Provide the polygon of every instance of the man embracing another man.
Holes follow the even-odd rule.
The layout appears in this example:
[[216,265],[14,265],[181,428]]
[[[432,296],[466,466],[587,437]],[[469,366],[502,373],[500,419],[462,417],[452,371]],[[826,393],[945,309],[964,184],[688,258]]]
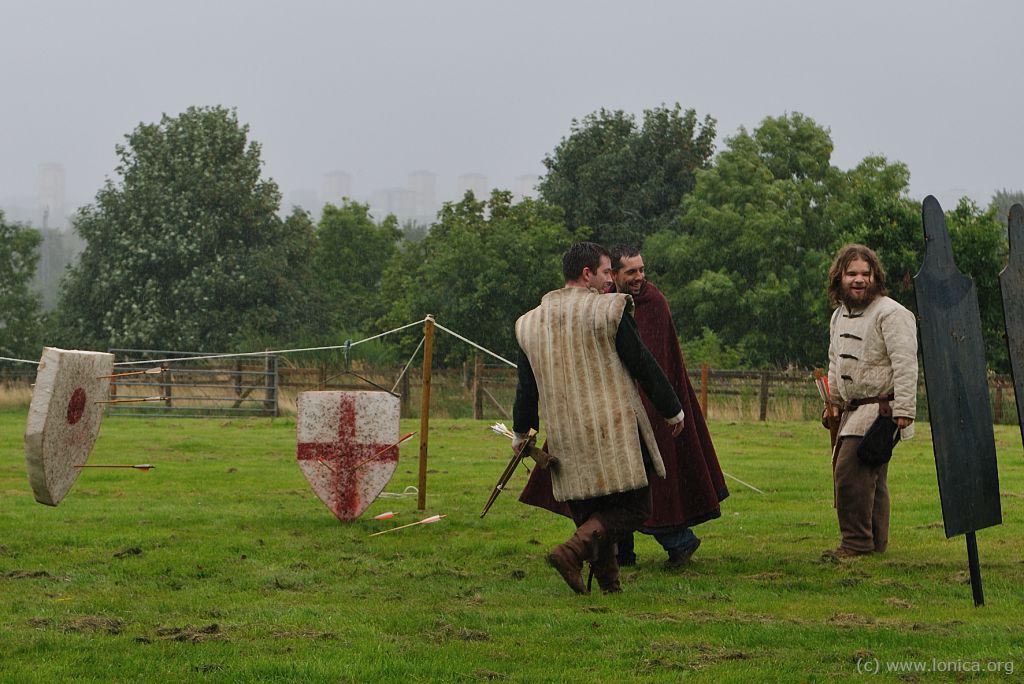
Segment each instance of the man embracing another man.
[[528,438],[528,431],[538,428],[543,415],[547,438],[547,450],[558,460],[551,473],[553,498],[567,503],[577,528],[569,540],[551,550],[547,560],[576,593],[588,592],[582,577],[583,562],[589,562],[602,591],[621,591],[615,548],[617,539],[642,527],[651,510],[650,476],[666,476],[654,431],[636,386],[638,382],[674,435],[681,434],[685,420],[681,404],[664,373],[640,339],[632,315],[633,299],[627,294],[602,294],[612,279],[610,252],[596,243],[574,243],[563,257],[564,288],[547,293],[539,306],[523,315],[515,324],[516,336],[521,349],[513,417],[516,451]]

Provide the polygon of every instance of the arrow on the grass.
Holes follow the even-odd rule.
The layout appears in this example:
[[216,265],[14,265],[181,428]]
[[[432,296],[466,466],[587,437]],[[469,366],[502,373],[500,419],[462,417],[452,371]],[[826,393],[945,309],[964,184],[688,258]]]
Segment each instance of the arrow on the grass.
[[138,464],[134,465],[114,464],[76,464],[72,467],[81,468],[130,468],[145,471],[155,468],[155,466],[151,464]]
[[368,536],[376,536],[414,526],[423,524],[427,524],[436,522],[448,516],[442,514],[440,515],[436,515],[408,524],[371,534]]

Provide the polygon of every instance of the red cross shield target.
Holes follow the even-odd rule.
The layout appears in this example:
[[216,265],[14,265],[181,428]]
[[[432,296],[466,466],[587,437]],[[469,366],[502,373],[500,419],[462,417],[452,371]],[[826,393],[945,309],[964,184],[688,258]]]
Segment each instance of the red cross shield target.
[[112,372],[114,357],[108,353],[65,350],[48,347],[43,350],[29,411],[25,435],[26,464],[30,483],[37,501],[54,507],[64,498],[78,476],[80,470],[73,465],[86,463],[98,435],[104,407],[96,401],[108,398],[109,378],[103,378]]
[[367,391],[315,391],[299,393],[297,404],[297,462],[312,489],[337,518],[343,521],[353,520],[364,512],[389,482],[397,466],[398,454],[400,400],[387,392]]

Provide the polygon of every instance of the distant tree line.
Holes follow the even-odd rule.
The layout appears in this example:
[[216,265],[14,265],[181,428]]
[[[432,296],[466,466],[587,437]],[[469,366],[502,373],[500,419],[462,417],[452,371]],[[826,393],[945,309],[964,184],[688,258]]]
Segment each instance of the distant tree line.
[[[718,367],[806,367],[825,363],[829,308],[824,286],[831,257],[844,242],[862,242],[876,248],[888,272],[892,296],[913,309],[912,279],[924,255],[919,200],[908,196],[910,172],[904,164],[873,155],[846,171],[832,165],[833,144],[828,129],[798,112],[764,119],[752,132],[741,128],[715,153],[716,120],[677,105],[646,110],[641,117],[603,109],[571,124],[568,134],[543,161],[547,172],[538,186],[539,198],[515,202],[505,190],[446,204],[426,233],[407,234],[393,216],[373,217],[367,205],[349,201],[325,206],[317,223],[301,208],[282,218],[277,183],[262,176],[261,148],[231,109],[197,108],[135,128],[118,147],[115,174],[74,217],[73,228],[86,247],[63,280],[56,309],[45,317],[29,287],[38,260],[39,232],[0,220],[0,356],[37,357],[42,344],[91,349],[117,347],[217,351],[340,344],[435,314],[440,322],[504,356],[515,356],[513,321],[561,283],[560,255],[575,240],[641,245],[650,278],[666,293],[691,364],[706,361]],[[1007,259],[1005,214],[1022,193],[1000,190],[986,210],[965,198],[946,212],[958,266],[977,283],[990,368],[1008,369],[997,276]],[[376,349],[384,360],[395,362],[412,352],[421,332],[411,328]],[[471,351],[441,336],[436,350],[442,362],[459,363]]]

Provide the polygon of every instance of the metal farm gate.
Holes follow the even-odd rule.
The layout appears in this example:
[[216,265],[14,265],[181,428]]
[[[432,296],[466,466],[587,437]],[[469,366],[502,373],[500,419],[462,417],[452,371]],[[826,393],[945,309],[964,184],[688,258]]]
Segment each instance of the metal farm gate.
[[[189,357],[212,356],[205,353],[131,349],[110,349],[117,361],[116,373],[122,376],[112,379],[110,387],[111,404],[107,408],[108,415],[164,417],[278,416],[278,358],[274,355],[188,361]],[[175,359],[161,364],[144,362],[158,359]]]

